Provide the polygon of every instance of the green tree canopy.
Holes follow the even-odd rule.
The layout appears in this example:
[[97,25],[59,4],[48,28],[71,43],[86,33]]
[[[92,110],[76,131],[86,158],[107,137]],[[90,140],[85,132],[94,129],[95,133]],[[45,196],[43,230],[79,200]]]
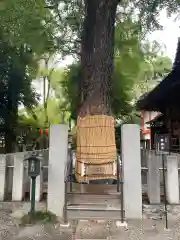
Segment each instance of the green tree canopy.
[[[111,103],[113,114],[116,118],[124,119],[124,121],[128,121],[135,117],[136,118],[136,113],[133,109],[133,104],[140,95],[146,92],[148,87],[149,90],[170,71],[172,65],[171,61],[163,52],[163,47],[156,42],[141,42],[140,31],[136,31],[138,26],[128,19],[120,23],[116,26],[115,41],[115,53],[114,68],[111,93]],[[79,89],[81,77],[82,77],[81,68],[79,62],[70,66],[65,69],[64,74],[60,83],[61,89],[65,98],[61,107],[70,111],[74,119],[76,119],[78,112],[80,99],[80,93]]]
[[1,128],[1,132],[5,133],[6,145],[6,151],[9,152],[11,151],[13,147],[12,144],[15,140],[14,128],[16,127],[17,121],[18,112],[18,108],[20,104],[24,104],[29,109],[37,103],[38,97],[35,91],[32,87],[31,82],[32,81],[31,74],[31,65],[33,58],[31,50],[26,46],[22,46],[18,48],[10,45],[5,41],[1,37],[0,46],[0,108]]
[[1,32],[2,30],[3,37],[8,43],[13,45],[20,46],[26,44],[30,47],[33,53],[43,54],[48,51],[53,51],[55,42],[54,35],[54,29],[53,25],[54,23],[52,14],[49,9],[45,8],[45,0],[33,0],[25,1],[21,0],[17,1],[10,0],[6,1],[7,0],[2,0],[0,4],[0,13],[1,19],[0,26]]
[[44,1],[14,1],[10,0],[8,1],[1,1],[0,6],[0,14],[1,18],[0,27],[0,107],[1,131],[4,135],[5,138],[6,152],[10,152],[13,150],[14,146],[13,146],[16,141],[16,133],[15,129],[17,124],[18,112],[18,107],[22,104],[30,109],[37,104],[38,96],[32,86],[32,79],[36,76],[38,67],[38,59],[48,52],[53,52],[55,48],[53,21],[52,15],[49,9],[45,8]]
[[158,42],[154,41],[152,42],[147,42],[143,45],[144,59],[144,60],[141,65],[141,69],[139,72],[139,81],[135,83],[134,89],[136,93],[136,99],[140,97],[144,93],[149,91],[154,87],[170,72],[172,67],[172,63],[171,59],[164,54],[164,48]]

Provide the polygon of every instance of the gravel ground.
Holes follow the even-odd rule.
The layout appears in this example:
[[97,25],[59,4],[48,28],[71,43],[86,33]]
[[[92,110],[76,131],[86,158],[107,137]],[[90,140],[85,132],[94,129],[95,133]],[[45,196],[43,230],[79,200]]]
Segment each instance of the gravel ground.
[[[174,206],[168,207],[168,212],[169,226],[170,230],[165,230],[165,219],[164,215],[163,206],[152,206],[144,205],[143,208],[144,213],[142,222],[138,221],[128,221],[127,227],[117,227],[115,222],[91,221],[82,221],[78,223],[76,230],[75,239],[93,239],[130,240],[180,240],[180,206]],[[60,240],[68,240],[73,239],[72,236],[73,228],[72,224],[67,228],[60,226],[60,224],[54,225],[49,224],[43,225],[28,226],[24,227],[20,227],[18,219],[30,210],[30,203],[0,203],[0,239],[13,240],[25,240],[29,239],[34,240]],[[41,203],[37,203],[37,210],[46,209],[45,205]]]

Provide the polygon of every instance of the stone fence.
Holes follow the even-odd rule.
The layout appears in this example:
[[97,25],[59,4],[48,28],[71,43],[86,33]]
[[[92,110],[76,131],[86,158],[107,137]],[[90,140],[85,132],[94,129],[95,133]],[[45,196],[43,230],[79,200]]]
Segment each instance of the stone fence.
[[[160,202],[161,197],[164,193],[163,188],[163,178],[162,155],[158,155],[154,152],[156,151],[148,150],[141,150],[141,158],[142,180],[142,184],[144,188],[148,195],[149,201],[152,204],[159,204]],[[180,198],[180,191],[179,187],[180,179],[179,175],[180,165],[180,154],[170,153],[170,154],[165,156],[164,161],[165,159],[165,172],[166,188],[166,192],[167,200],[169,204],[179,204]]]
[[33,153],[35,152],[42,157],[41,170],[40,176],[37,177],[36,183],[36,201],[40,201],[42,197],[43,192],[46,192],[47,190],[48,173],[48,166],[49,150],[47,149],[45,150],[36,151],[30,152],[20,152],[9,154],[0,154],[0,201],[9,200],[16,201],[20,201],[24,200],[26,195],[30,195],[31,183],[30,179],[28,176],[28,162],[24,160]]
[[[23,161],[32,153],[37,152],[42,158],[41,169],[41,173],[39,177],[37,177],[36,194],[36,201],[40,201],[42,198],[42,196],[47,194],[48,172],[49,152],[49,148],[44,150],[29,152],[19,152],[5,155],[0,153],[0,201],[8,200],[17,201],[27,200],[30,195],[31,184],[30,180],[28,176],[27,167],[27,161]],[[162,160],[162,156],[156,155],[154,151],[146,150],[141,150],[141,164],[142,192],[148,195],[150,203],[155,204],[160,202],[160,195],[163,195],[163,191]],[[168,202],[174,204],[179,203],[179,189],[180,179],[179,175],[180,165],[180,155],[176,154],[172,154],[166,157],[165,162],[166,178],[167,192],[167,196]]]
[[[9,154],[5,155],[0,153],[0,201],[9,200],[16,201],[29,200],[31,186],[31,182],[28,176],[27,167],[27,161],[24,161],[32,152],[17,152],[18,153]],[[163,195],[163,191],[162,162],[162,156],[156,155],[154,151],[146,150],[141,150],[141,166],[142,192],[148,195],[150,203],[155,204],[160,204],[160,195]],[[170,204],[178,204],[180,199],[179,189],[180,179],[179,175],[180,165],[180,155],[176,154],[172,154],[167,156],[165,160],[166,179],[167,193],[167,199]],[[36,192],[36,201],[42,200],[42,196],[47,194],[48,173],[49,151],[48,149],[44,149],[46,150],[34,151],[32,153],[37,152],[42,158],[41,169],[41,173],[39,177],[37,177]]]

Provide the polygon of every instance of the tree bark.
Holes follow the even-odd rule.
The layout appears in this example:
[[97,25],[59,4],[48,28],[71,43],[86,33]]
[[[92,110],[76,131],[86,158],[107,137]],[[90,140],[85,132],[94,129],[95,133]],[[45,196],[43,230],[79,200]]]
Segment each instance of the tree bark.
[[13,152],[16,141],[16,138],[15,129],[17,125],[18,109],[18,105],[17,101],[12,100],[12,95],[10,95],[9,97],[8,95],[7,112],[5,122],[5,152],[7,153],[11,153]]
[[119,1],[117,0],[85,0],[85,7],[86,11],[83,30],[82,34],[81,57],[82,74],[81,85],[81,96],[82,96],[80,109],[78,116],[83,117],[89,115],[111,115],[110,94],[112,78],[113,69],[114,41],[115,19],[117,6]]

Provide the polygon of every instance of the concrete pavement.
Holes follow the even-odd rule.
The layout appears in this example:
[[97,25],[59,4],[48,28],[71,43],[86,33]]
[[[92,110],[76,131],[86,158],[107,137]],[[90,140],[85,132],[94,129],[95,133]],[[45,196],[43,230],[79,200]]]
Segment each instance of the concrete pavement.
[[[34,240],[57,240],[91,239],[128,240],[180,240],[180,206],[174,206],[168,207],[169,229],[168,231],[164,229],[165,225],[165,220],[163,210],[163,206],[144,206],[144,215],[142,221],[129,221],[126,227],[117,227],[115,221],[80,221],[76,227],[75,239],[73,239],[73,223],[68,228],[60,226],[60,223],[54,225],[52,224],[38,224],[34,226],[28,225],[30,226],[23,227],[19,226],[19,222],[18,218],[29,211],[30,203],[0,203],[0,239],[13,240],[25,240],[29,239]],[[36,205],[38,210],[45,209],[45,205],[41,203]]]

